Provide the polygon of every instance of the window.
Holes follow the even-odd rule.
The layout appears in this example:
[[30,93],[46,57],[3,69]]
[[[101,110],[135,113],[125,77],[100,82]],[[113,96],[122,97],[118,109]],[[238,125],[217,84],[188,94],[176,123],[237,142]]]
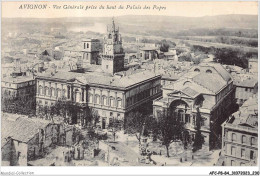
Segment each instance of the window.
[[89,48],[89,43],[87,43],[87,48]]
[[232,141],[236,142],[234,141],[236,141],[236,137],[237,137],[235,133],[232,133]]
[[110,116],[113,116],[113,112],[110,112]]
[[53,88],[50,88],[50,96],[53,96]]
[[255,138],[253,137],[251,137],[251,145],[255,145]]
[[236,148],[232,146],[231,149],[231,155],[235,156],[236,154]]
[[201,71],[197,68],[193,70],[196,72],[200,72]]
[[256,158],[254,156],[254,151],[250,151],[250,158],[251,160]]
[[120,108],[122,107],[122,100],[121,99],[117,99],[117,107]]
[[231,160],[231,166],[235,166],[235,161],[233,160]]
[[107,100],[106,96],[103,96],[102,99],[102,103],[103,105],[107,105]]
[[108,65],[106,65],[106,69],[108,69]]
[[244,135],[242,135],[242,144],[245,144],[246,142],[246,136]]
[[89,102],[92,103],[93,101],[93,95],[91,94],[89,94]]
[[86,49],[86,43],[84,43],[84,49]]
[[206,70],[206,73],[212,73],[212,70],[208,70],[210,69]]
[[59,89],[57,89],[57,97],[61,97],[61,90]]
[[114,98],[111,97],[110,100],[110,106],[113,107],[114,107]]
[[244,158],[245,158],[245,149],[241,149],[241,157]]
[[96,104],[100,104],[100,96],[99,95],[95,95],[95,102]]

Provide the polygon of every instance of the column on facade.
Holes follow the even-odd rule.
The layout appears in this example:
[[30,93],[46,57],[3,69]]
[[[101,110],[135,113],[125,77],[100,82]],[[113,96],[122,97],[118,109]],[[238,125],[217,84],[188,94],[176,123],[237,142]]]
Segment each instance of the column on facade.
[[113,105],[117,108],[118,107],[117,96],[117,92],[115,92],[115,102],[114,100],[115,105]]
[[71,98],[70,96],[71,101],[74,101],[74,95],[73,90],[73,86],[71,86]]
[[100,89],[100,103],[102,107],[103,103],[103,98],[102,95],[103,97],[102,93],[102,89]]
[[110,90],[108,90],[107,93],[107,105],[110,106],[111,106],[110,103]]
[[95,89],[93,87],[93,104],[96,104],[96,100]]
[[125,95],[126,95],[124,91],[122,94],[122,108],[125,108]]

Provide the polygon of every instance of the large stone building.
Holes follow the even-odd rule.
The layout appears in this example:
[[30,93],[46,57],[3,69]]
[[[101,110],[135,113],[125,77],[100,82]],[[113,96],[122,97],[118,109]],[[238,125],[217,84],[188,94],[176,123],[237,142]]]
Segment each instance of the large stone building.
[[[126,76],[111,76],[96,72],[81,73],[73,72],[67,72],[47,73],[40,75],[36,78],[37,89],[36,96],[36,104],[42,106],[52,106],[60,98],[64,97],[70,101],[88,106],[96,109],[102,121],[102,128],[106,128],[106,127],[111,119],[116,118],[120,120],[124,119],[125,115],[132,110],[161,96],[160,81],[161,76],[157,76],[153,73],[148,71],[144,71]],[[76,115],[72,121],[80,125],[85,124]]]
[[87,39],[82,41],[82,57],[80,57],[80,64],[82,64],[81,67],[83,68],[87,65],[94,64],[96,65],[101,63],[98,62],[100,47],[100,41],[97,39]]
[[258,97],[251,97],[241,106],[239,110],[231,115],[227,121],[222,124],[222,148],[221,155],[218,161],[217,165],[230,166],[257,166],[258,160],[258,101]]
[[163,96],[153,101],[154,110],[153,111],[155,117],[158,117],[158,113],[164,112],[168,112],[171,116],[176,117],[183,121],[193,140],[194,139],[196,130],[195,131],[196,117],[198,110],[202,118],[201,127],[202,135],[204,136],[205,144],[215,148],[217,140],[220,140],[221,132],[221,125],[232,112],[232,106],[235,100],[235,88],[233,84],[233,81],[229,73],[219,64],[215,64],[201,64],[192,68],[185,74],[176,81],[171,84],[166,85],[162,88],[163,92]]
[[8,76],[10,77],[6,77],[1,80],[2,96],[4,96],[6,98],[17,98],[27,100],[31,99],[31,100],[35,99],[35,81],[33,78],[33,76],[24,76],[12,77]]
[[234,84],[236,87],[236,98],[237,104],[241,105],[247,100],[251,97],[252,97],[258,93],[258,82],[257,75],[238,74],[240,75],[238,76],[234,76]]
[[119,32],[119,26],[117,29],[114,22],[114,19],[112,22],[112,27],[108,26],[106,35],[104,38],[103,53],[101,54],[102,62],[102,70],[105,72],[113,74],[116,72],[123,71],[124,69],[124,60],[125,54],[122,45],[122,40],[121,35]]

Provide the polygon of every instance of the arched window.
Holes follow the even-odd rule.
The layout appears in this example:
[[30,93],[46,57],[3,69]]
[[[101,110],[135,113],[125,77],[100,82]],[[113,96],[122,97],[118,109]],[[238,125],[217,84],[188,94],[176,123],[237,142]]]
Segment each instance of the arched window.
[[200,69],[196,68],[193,70],[196,72],[200,72]]
[[44,89],[43,95],[47,95],[47,92],[46,92],[48,88],[49,87],[45,86]]
[[61,91],[58,87],[57,92],[57,97],[61,97]]
[[191,82],[189,81],[185,81],[183,84],[183,86],[190,86],[191,84]]
[[122,107],[122,100],[123,99],[119,98],[117,100],[117,107],[120,108]]
[[106,96],[102,96],[102,105],[107,105],[107,97]]
[[53,96],[53,88],[50,88],[50,96]]
[[95,95],[95,102],[96,104],[100,104],[100,96],[99,95]]
[[89,94],[88,98],[88,102],[91,103],[93,103],[93,95],[91,94]]
[[75,100],[76,102],[80,102],[81,99],[80,96],[81,98],[79,90],[77,88],[75,91]]
[[109,99],[110,106],[113,107],[114,107],[114,99],[115,98],[111,97]]
[[66,90],[64,88],[62,91],[62,96],[65,97],[65,94]]
[[42,86],[39,86],[39,92],[38,92],[40,95],[43,94],[43,90]]
[[207,71],[206,69],[206,73],[212,73],[212,70],[208,69]]

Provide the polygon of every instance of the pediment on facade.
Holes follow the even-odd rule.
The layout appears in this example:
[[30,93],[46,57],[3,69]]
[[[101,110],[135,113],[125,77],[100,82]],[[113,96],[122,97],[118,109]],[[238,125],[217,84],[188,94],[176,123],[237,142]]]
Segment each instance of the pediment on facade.
[[79,79],[75,78],[69,81],[69,82],[73,84],[77,84],[82,85],[88,84],[87,83]]
[[188,95],[181,91],[175,91],[173,92],[172,92],[168,94],[166,94],[170,97],[177,97],[190,98],[195,98]]

